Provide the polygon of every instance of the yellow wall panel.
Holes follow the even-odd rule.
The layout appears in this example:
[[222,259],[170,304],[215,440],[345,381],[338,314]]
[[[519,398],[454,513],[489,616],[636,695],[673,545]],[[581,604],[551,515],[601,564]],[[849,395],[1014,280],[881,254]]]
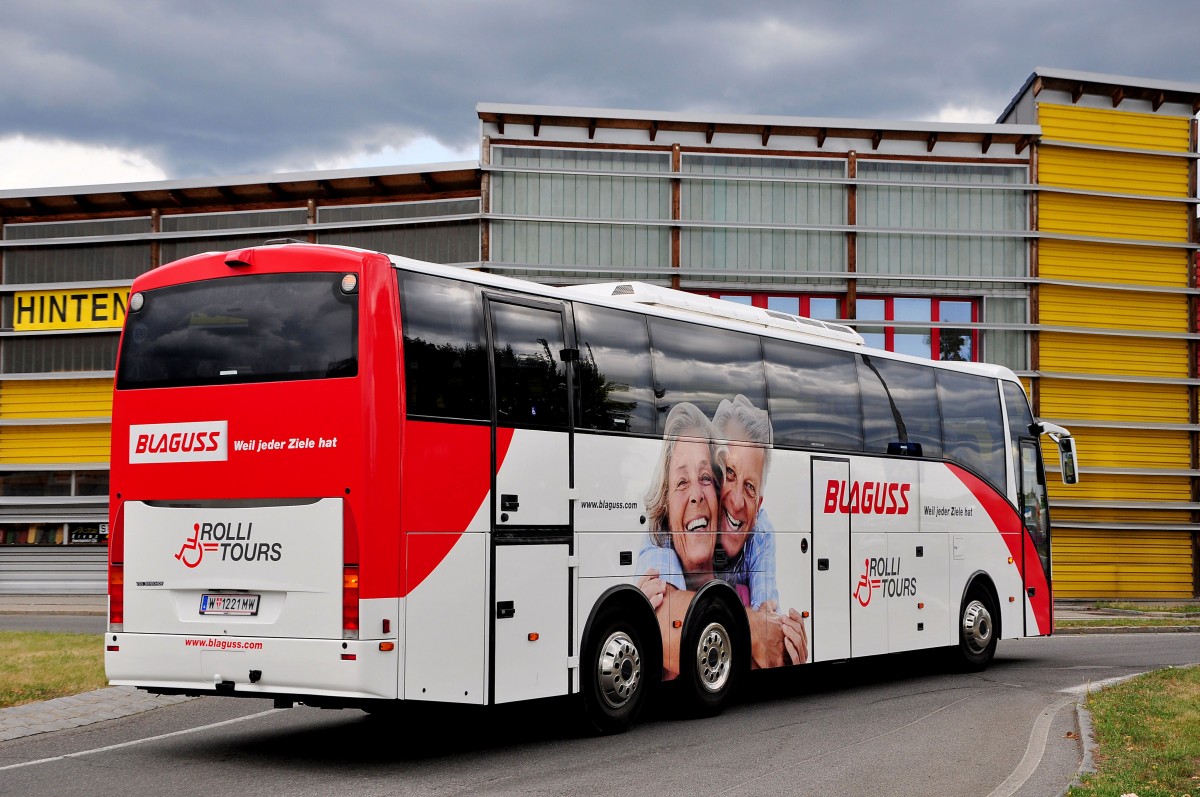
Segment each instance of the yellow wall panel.
[[1053,507],[1051,513],[1052,523],[1081,522],[1107,524],[1121,523],[1138,524],[1186,524],[1191,522],[1191,513],[1187,510],[1146,510],[1124,509],[1090,509],[1071,507]]
[[[1047,332],[1041,332],[1039,336],[1039,370],[1055,372],[1101,374],[1120,374],[1177,378],[1186,378],[1188,374],[1187,341],[1178,339],[1142,338]],[[1122,389],[1114,385],[1111,390]]]
[[1042,128],[1044,138],[1086,144],[1172,152],[1188,152],[1190,118],[1124,111],[1117,109],[1101,109],[1038,103],[1038,122]]
[[[1039,414],[1045,418],[1128,421],[1149,421],[1157,423],[1187,423],[1189,419],[1188,410],[1188,391],[1185,385],[1173,385],[1097,382],[1048,378],[1042,378],[1039,388],[1040,401]],[[1121,430],[1123,434],[1140,435],[1144,432]]]
[[1053,585],[1055,598],[1119,598],[1186,599],[1192,597],[1193,572],[1191,535],[1186,532],[1107,531],[1080,529],[1056,529],[1052,537]]
[[1190,500],[1190,479],[1186,476],[1149,476],[1083,473],[1078,484],[1066,486],[1053,476],[1048,474],[1048,489],[1051,501],[1080,501],[1169,502],[1173,501],[1186,502]]
[[0,382],[0,418],[45,418],[110,417],[113,385],[111,379],[89,379],[85,380],[12,380]]
[[10,426],[0,427],[0,464],[14,464],[108,462],[110,450],[110,424],[72,425],[68,424],[48,426]]
[[[1076,441],[1080,467],[1186,469],[1190,467],[1190,454],[1189,433],[1184,431],[1141,430],[1135,429],[1106,429],[1087,427],[1070,428]],[[1057,446],[1047,438],[1043,436],[1043,457],[1047,464],[1058,463]]]
[[1188,160],[1174,157],[1063,148],[1047,145],[1039,149],[1037,182],[1042,185],[1079,189],[1099,192],[1165,196],[1188,198]]
[[1151,286],[1187,287],[1189,260],[1188,251],[1161,248],[1045,239],[1038,243],[1038,275],[1044,278],[1100,283],[1135,284]]
[[1188,309],[1186,295],[1087,289],[1044,284],[1040,289],[1038,306],[1041,324],[1052,326],[1147,330],[1170,332],[1188,332]]
[[1037,229],[1041,231],[1100,237],[1185,243],[1188,237],[1191,206],[1183,203],[1060,194],[1042,194],[1038,201]]

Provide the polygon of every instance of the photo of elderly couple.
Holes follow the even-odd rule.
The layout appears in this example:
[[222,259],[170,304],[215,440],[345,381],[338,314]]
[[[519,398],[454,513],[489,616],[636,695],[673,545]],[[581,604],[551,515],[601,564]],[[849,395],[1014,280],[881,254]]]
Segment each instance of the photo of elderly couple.
[[678,637],[671,643],[673,623],[683,620],[696,591],[715,578],[733,587],[745,610],[750,631],[752,666],[762,668],[804,663],[808,661],[808,638],[804,616],[794,608],[781,609],[776,578],[776,533],[763,507],[771,456],[772,430],[768,413],[740,394],[731,400],[722,400],[710,420],[694,403],[676,403],[667,416],[661,452],[645,502],[648,524],[638,558],[639,585],[658,615],[664,646],[664,678],[675,678],[680,671]]

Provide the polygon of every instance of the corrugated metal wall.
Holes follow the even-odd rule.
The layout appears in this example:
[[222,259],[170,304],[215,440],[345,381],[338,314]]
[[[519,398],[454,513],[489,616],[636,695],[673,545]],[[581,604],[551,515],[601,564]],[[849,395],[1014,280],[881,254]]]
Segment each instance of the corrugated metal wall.
[[[1096,424],[1074,428],[1085,472],[1079,485],[1067,489],[1051,478],[1051,502],[1056,527],[1053,546],[1056,597],[1189,599],[1193,595],[1194,571],[1190,502],[1193,492],[1188,333],[1189,252],[1186,248],[1152,245],[1188,243],[1194,208],[1185,201],[1189,191],[1189,160],[1171,154],[1189,151],[1189,118],[1041,102],[1037,108],[1044,139],[1038,150],[1038,231],[1063,236],[1043,239],[1038,246],[1038,274],[1042,279],[1107,286],[1044,284],[1039,289],[1036,323],[1056,329],[1038,334],[1039,412],[1043,418]],[[1086,330],[1146,332],[1148,336],[1096,334]],[[1172,290],[1122,290],[1125,285]],[[1048,463],[1057,458],[1047,449]]]

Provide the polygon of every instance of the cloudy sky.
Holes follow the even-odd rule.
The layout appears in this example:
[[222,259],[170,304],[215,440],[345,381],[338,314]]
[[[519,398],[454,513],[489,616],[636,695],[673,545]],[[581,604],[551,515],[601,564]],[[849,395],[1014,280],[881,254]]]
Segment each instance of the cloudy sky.
[[1200,3],[1195,0],[924,0],[792,2],[692,0],[426,0],[4,0],[0,28],[0,189],[242,175],[472,159],[478,156],[476,102],[900,120],[993,121],[1036,66],[1200,83]]

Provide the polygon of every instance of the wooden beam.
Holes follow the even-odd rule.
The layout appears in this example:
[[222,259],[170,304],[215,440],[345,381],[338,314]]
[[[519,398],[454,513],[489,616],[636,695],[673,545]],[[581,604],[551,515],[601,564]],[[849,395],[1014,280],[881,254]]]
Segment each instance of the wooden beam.
[[1125,96],[1124,87],[1117,87],[1112,93],[1112,104],[1114,108],[1119,107]]
[[656,121],[651,121],[649,128],[649,139],[652,143],[655,141],[658,131],[659,127],[659,123]]
[[594,139],[595,132],[597,127],[597,120],[594,118],[589,119],[588,126],[588,136],[589,140]]
[[818,130],[817,137],[817,144],[818,148],[822,148],[827,138],[828,134],[828,128],[823,127]]
[[1084,93],[1084,85],[1081,81],[1072,89],[1072,103],[1077,105]]
[[1015,154],[1019,155],[1031,142],[1031,138],[1028,136],[1021,136],[1015,144]]
[[711,144],[715,134],[715,124],[710,123],[707,128],[706,133],[706,144]]
[[534,117],[533,124],[533,134],[535,138],[539,136],[540,132],[540,128],[542,123],[542,119],[540,115]]
[[1032,85],[1032,92],[1034,96],[1039,95],[1044,88],[1044,83],[1043,79],[1039,75],[1034,81]]
[[983,154],[987,154],[993,142],[993,137],[990,133],[984,135],[981,144],[981,150]]
[[884,133],[881,129],[875,131],[872,140],[873,146],[873,150],[877,150],[881,143],[884,138]]
[[499,134],[503,135],[505,130],[505,119],[503,114],[498,114],[496,118],[496,123],[497,129]]
[[772,127],[768,125],[763,128],[761,136],[761,146],[766,147],[770,138],[772,134]]
[[927,142],[927,152],[932,152],[937,142],[938,138],[938,132],[931,132],[928,137]]
[[1165,92],[1159,91],[1153,99],[1153,109],[1156,113],[1165,102],[1166,98],[1165,96]]

